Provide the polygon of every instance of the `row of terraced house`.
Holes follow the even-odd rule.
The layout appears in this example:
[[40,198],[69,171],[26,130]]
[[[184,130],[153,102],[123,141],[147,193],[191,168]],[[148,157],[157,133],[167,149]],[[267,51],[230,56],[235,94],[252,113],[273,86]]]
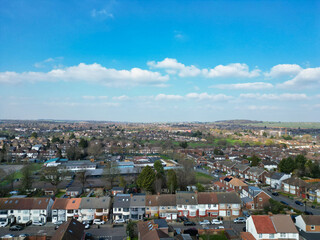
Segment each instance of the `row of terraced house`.
[[73,198],[58,198],[54,201],[50,198],[0,198],[0,222],[15,222],[23,224],[29,221],[45,223],[49,221],[55,222],[64,222],[70,219],[75,219],[79,221],[87,221],[97,219],[108,221],[111,208],[113,208],[112,215],[113,220],[120,219],[126,219],[141,220],[145,217],[157,217],[168,220],[175,220],[180,216],[184,216],[192,218],[209,216],[214,217],[220,216],[237,217],[241,214],[241,201],[239,196],[235,192],[227,193],[201,192],[202,193],[192,192],[178,192],[175,194],[151,195],[137,194],[117,194],[113,199],[113,203],[111,197],[95,197]]

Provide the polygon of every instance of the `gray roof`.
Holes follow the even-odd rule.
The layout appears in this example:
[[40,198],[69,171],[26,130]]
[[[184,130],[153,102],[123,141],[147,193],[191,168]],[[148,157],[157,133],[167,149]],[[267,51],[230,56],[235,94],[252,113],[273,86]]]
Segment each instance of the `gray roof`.
[[285,175],[287,174],[280,172],[276,172],[271,175],[271,179],[279,180]]
[[86,197],[82,198],[79,209],[95,209],[99,208],[108,209],[110,206],[110,197],[106,196],[108,197],[101,197],[97,198],[91,197]]
[[198,204],[197,199],[197,194],[193,192],[186,192],[178,191],[176,194],[176,204],[179,205],[196,205]]
[[113,207],[116,208],[129,208],[130,206],[130,202],[131,198],[130,194],[117,194],[114,198]]
[[247,171],[258,176],[262,174],[262,173],[266,171],[262,168],[258,167],[252,167]]
[[234,167],[234,168],[240,170],[238,171],[243,171],[251,167],[249,165],[241,164],[236,164]]
[[158,228],[168,228],[168,225],[165,219],[154,219],[154,223],[158,225]]
[[146,198],[145,200],[145,195],[133,195],[131,198],[130,207],[135,207],[143,206],[147,205],[145,203]]
[[241,198],[242,203],[246,203],[251,202],[254,200],[248,197],[243,197],[245,198]]
[[240,204],[241,202],[241,200],[239,196],[234,192],[231,192],[227,193],[217,193],[218,201],[221,204],[225,204],[223,203],[230,204]]

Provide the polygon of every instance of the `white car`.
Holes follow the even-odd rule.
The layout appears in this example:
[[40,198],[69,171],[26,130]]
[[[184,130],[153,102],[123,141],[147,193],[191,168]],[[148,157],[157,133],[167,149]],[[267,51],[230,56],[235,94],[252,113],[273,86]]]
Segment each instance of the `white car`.
[[224,226],[218,226],[216,227],[214,228],[216,229],[224,229]]
[[204,220],[198,223],[201,225],[209,225],[210,223],[210,221],[208,220]]
[[118,224],[125,223],[125,219],[118,219],[113,221],[115,222],[113,223]]
[[93,224],[100,225],[105,224],[105,221],[98,219],[94,219]]
[[0,222],[0,227],[6,227],[8,224],[8,222]]
[[13,238],[15,236],[12,234],[7,234],[1,237],[2,238]]
[[38,221],[34,221],[33,220],[32,225],[38,226],[42,226],[45,224],[43,223]]
[[216,219],[212,219],[211,223],[214,225],[217,225],[222,224],[224,223],[220,220]]

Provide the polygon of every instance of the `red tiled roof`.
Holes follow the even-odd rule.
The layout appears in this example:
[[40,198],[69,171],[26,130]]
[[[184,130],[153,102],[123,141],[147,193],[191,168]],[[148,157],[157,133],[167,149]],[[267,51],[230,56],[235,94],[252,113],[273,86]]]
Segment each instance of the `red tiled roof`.
[[273,225],[272,221],[269,216],[263,215],[252,215],[252,219],[255,226],[256,230],[258,234],[275,234],[276,232],[276,231]]

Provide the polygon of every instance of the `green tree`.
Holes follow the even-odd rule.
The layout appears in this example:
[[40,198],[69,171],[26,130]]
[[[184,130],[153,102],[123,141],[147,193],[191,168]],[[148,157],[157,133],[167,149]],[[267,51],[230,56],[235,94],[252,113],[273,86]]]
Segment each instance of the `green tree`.
[[258,166],[258,165],[261,160],[260,158],[259,158],[255,155],[254,155],[251,157],[247,159],[250,160],[251,164],[251,168],[253,166]]
[[133,239],[139,237],[137,236],[138,234],[136,233],[137,231],[136,232],[137,228],[137,223],[130,220],[127,225],[126,227],[126,231],[131,239]]
[[307,162],[307,160],[305,156],[301,154],[300,154],[296,156],[295,161],[295,167],[297,170],[299,176],[304,176],[306,171],[305,166]]
[[26,165],[26,166],[22,168],[21,173],[22,174],[21,181],[21,189],[22,191],[26,191],[32,188],[33,179],[32,174],[32,170],[31,165]]
[[69,138],[70,139],[75,139],[75,135],[76,134],[72,133]]
[[137,181],[138,186],[142,189],[148,192],[152,192],[156,176],[154,171],[150,166],[146,166],[139,175]]
[[79,143],[78,146],[83,149],[87,148],[88,146],[88,141],[82,138],[81,138]]
[[196,185],[198,192],[204,192],[205,190],[204,186],[200,183],[197,183]]
[[174,193],[176,190],[178,186],[177,176],[175,171],[173,169],[169,169],[171,170],[168,170],[167,175],[167,186],[170,191],[170,193]]
[[267,212],[268,211],[272,212],[273,214],[277,214],[281,213],[284,209],[284,205],[283,205],[279,202],[270,198],[269,201],[269,206],[266,206],[264,210]]
[[165,175],[163,166],[161,161],[160,160],[156,160],[154,163],[154,168],[156,172],[156,176],[159,178],[161,178]]
[[54,136],[51,141],[53,143],[55,143],[60,142],[60,138],[58,137],[56,137]]
[[34,131],[31,135],[32,138],[37,138],[38,136],[39,135],[35,132]]
[[265,132],[263,132],[263,136],[266,137],[267,137],[267,133]]
[[278,167],[280,171],[281,172],[286,173],[288,174],[293,172],[295,168],[295,161],[290,157],[286,158],[283,158],[280,162],[278,166]]
[[182,142],[178,145],[184,149],[186,149],[188,147],[188,143],[186,142]]
[[127,183],[123,176],[120,176],[119,179],[119,183],[120,181],[119,186],[125,188]]

